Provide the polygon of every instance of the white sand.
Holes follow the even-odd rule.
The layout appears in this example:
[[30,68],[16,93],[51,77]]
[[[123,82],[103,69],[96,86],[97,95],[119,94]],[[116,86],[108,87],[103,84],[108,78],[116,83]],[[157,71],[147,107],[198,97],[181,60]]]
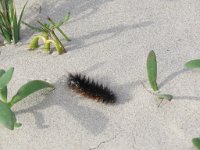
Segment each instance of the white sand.
[[[11,131],[4,129],[0,129],[0,150],[118,150],[195,150],[190,139],[200,136],[200,70],[184,70],[183,64],[188,60],[200,57],[200,1],[196,0],[94,0],[83,1],[79,0],[42,0],[30,0],[23,20],[31,23],[38,18],[43,18],[48,15],[57,20],[69,11],[72,15],[70,21],[61,28],[72,38],[72,42],[64,42],[68,53],[59,56],[55,54],[51,55],[44,54],[41,49],[33,52],[27,51],[29,42],[33,32],[26,27],[22,26],[22,43],[17,46],[9,45],[0,48],[0,68],[15,67],[14,77],[9,85],[9,96],[14,95],[18,88],[29,80],[38,79],[45,80],[56,85],[56,90],[49,94],[45,92],[40,92],[17,104],[13,109],[17,114],[17,120],[23,124],[21,128]],[[116,105],[106,105],[78,96],[66,87],[66,78],[67,72],[81,72],[107,85],[117,93],[118,101]],[[162,92],[174,95],[174,99],[170,102],[164,102],[158,109],[154,97],[141,86],[141,80],[148,88],[146,73],[146,58],[150,50],[155,50],[158,58],[158,82]],[[16,6],[19,11],[22,7],[25,0],[16,0]],[[37,13],[41,4],[42,9],[41,14]]]

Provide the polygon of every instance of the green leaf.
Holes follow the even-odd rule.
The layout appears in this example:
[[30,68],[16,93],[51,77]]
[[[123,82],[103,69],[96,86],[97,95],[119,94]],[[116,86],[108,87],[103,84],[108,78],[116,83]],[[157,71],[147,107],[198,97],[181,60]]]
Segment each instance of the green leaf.
[[164,99],[170,101],[173,99],[173,96],[169,94],[159,94],[157,95],[158,99]]
[[157,65],[156,56],[153,50],[149,53],[147,60],[147,67],[148,79],[151,86],[154,91],[158,91],[158,88],[156,80],[157,80]]
[[5,70],[1,69],[0,70],[0,78],[5,72]]
[[13,113],[8,105],[9,104],[6,104],[1,101],[0,102],[0,124],[1,124],[5,127],[11,130],[15,129],[14,128],[14,124],[16,123],[16,118],[14,113]]
[[196,150],[200,150],[200,138],[193,138],[192,141],[193,145],[198,149]]
[[0,89],[0,95],[3,101],[6,102],[7,102],[7,86],[3,87],[5,88]]
[[4,88],[6,85],[7,87],[7,85],[11,79],[14,71],[14,68],[11,68],[3,74],[0,78],[0,89]]
[[[0,90],[0,95],[4,102],[7,102],[7,86],[1,89]],[[1,69],[0,72],[0,78],[5,72],[5,70]]]
[[44,81],[38,80],[34,80],[32,81],[31,81],[27,83],[20,88],[17,93],[12,99],[9,104],[11,106],[12,106],[16,103],[20,101],[31,94],[39,90],[46,88],[53,88],[53,85],[50,84]]
[[195,59],[197,60],[192,60],[186,63],[185,66],[187,68],[200,68],[200,59]]
[[18,23],[16,19],[16,21],[17,23],[15,31],[16,30],[14,37],[16,37],[14,39],[14,43],[17,43],[18,42],[20,38],[20,34],[21,22],[24,11],[26,6],[28,2],[29,1],[27,1],[24,6],[20,14],[20,16],[18,21]]
[[22,126],[22,124],[20,123],[16,123],[15,121],[14,126],[14,127],[18,128]]

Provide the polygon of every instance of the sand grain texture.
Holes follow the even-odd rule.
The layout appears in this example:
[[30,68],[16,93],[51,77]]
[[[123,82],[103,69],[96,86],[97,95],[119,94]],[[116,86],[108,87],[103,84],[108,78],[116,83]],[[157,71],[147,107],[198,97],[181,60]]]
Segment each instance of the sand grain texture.
[[[91,0],[84,1],[78,0],[36,0],[30,0],[25,13],[24,20],[29,23],[33,23],[38,18],[44,18],[48,15],[57,20],[65,14],[71,11],[71,20],[61,28],[72,38],[71,42],[64,42],[68,53],[59,56],[55,53],[51,55],[44,54],[41,49],[33,52],[27,51],[30,39],[33,34],[27,27],[23,26],[21,43],[16,46],[8,45],[0,48],[0,68],[7,69],[11,66],[15,68],[14,76],[9,85],[9,95],[13,95],[20,86],[30,80],[37,79],[45,80],[52,83],[56,86],[56,90],[49,94],[41,92],[35,94],[13,107],[19,121],[24,125],[20,128],[12,131],[0,129],[0,150],[7,150],[120,150],[195,150],[190,139],[200,136],[200,85],[200,70],[186,70],[183,66],[186,61],[200,57],[200,1],[194,0]],[[74,94],[66,85],[67,72],[78,72],[83,73],[107,85],[117,93],[118,101],[116,105],[106,105],[92,101]],[[157,53],[158,67],[158,81],[161,91],[174,95],[174,99],[170,102],[165,102],[158,108],[154,99],[141,85],[143,81],[147,87],[146,60],[149,50],[153,50]],[[26,0],[16,0],[17,11],[21,9]],[[39,14],[40,5],[42,9]]]

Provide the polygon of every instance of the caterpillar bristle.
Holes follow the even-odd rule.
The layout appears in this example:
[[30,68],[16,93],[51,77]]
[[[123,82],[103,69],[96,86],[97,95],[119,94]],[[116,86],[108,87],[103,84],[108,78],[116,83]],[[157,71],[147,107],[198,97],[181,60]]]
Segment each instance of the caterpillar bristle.
[[104,86],[101,84],[97,82],[96,82],[88,77],[87,77],[84,75],[77,73],[74,74],[70,73],[69,72],[68,79],[68,87],[70,88],[77,93],[81,94],[81,95],[86,97],[89,98],[96,100],[99,102],[108,103],[115,103],[116,101],[116,97],[114,93],[109,88]]

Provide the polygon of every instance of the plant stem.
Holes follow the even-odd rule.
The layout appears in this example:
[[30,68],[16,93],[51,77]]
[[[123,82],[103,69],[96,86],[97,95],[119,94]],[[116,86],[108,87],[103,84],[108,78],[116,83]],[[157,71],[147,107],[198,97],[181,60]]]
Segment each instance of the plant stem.
[[49,28],[48,28],[42,23],[38,20],[37,22],[41,25],[45,32],[47,32],[47,33],[51,31]]
[[[50,51],[50,43],[46,42],[44,42],[44,46],[43,49],[47,52],[49,53]],[[43,35],[46,40],[50,39],[49,38],[49,37],[48,33],[44,32],[43,31]]]
[[10,102],[8,103],[7,103],[10,108],[13,107],[14,104]]
[[7,100],[6,99],[2,99],[3,102],[6,103],[7,103]]
[[[59,28],[61,27],[57,27],[58,31],[62,34],[67,41],[71,41],[71,39]],[[49,16],[48,18],[48,19],[53,25],[54,27],[56,24]]]
[[52,29],[51,34],[55,39],[57,42],[58,40],[58,42],[64,51],[65,52],[67,52],[64,47],[60,40],[59,39],[56,35],[54,31]]
[[39,36],[35,36],[32,40],[29,45],[29,50],[34,50],[38,48],[39,46],[38,42],[39,38]]

